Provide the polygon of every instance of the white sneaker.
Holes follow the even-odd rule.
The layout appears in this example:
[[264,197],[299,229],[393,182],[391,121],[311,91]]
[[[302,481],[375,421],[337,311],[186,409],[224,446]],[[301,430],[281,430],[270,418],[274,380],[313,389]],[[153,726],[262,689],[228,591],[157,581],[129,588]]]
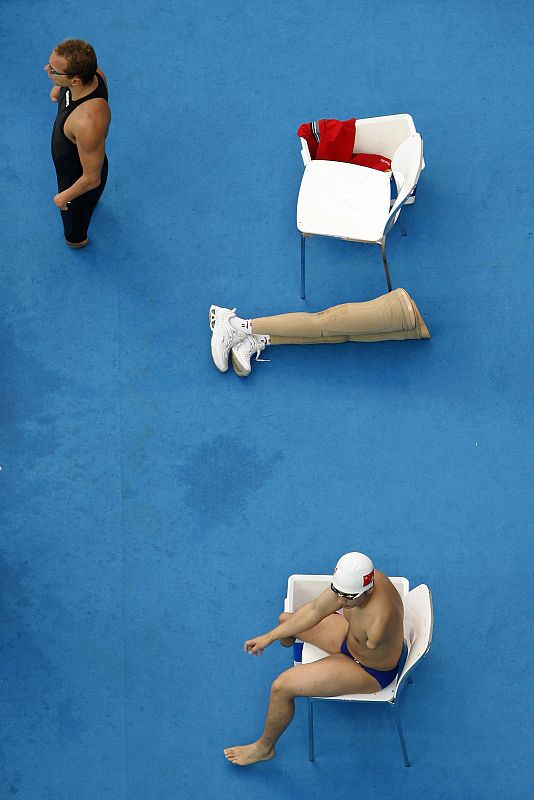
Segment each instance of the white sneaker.
[[265,337],[258,335],[250,334],[246,334],[242,340],[232,347],[232,363],[234,370],[238,376],[245,377],[249,375],[251,371],[251,357],[256,353],[256,361],[268,361],[268,359],[260,359],[258,355],[265,349],[266,343]]
[[235,309],[229,309],[212,305],[209,311],[209,321],[212,332],[211,345],[211,352],[214,363],[219,371],[224,372],[228,371],[228,358],[231,348],[236,345],[244,338],[246,334],[234,330],[229,321],[231,317],[235,316]]

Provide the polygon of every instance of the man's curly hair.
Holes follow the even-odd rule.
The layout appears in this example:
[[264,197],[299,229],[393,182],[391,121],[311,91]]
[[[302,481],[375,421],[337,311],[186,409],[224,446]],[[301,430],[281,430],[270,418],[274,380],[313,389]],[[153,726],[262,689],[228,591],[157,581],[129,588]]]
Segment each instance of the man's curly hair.
[[55,52],[60,56],[66,59],[67,63],[67,68],[69,77],[78,76],[83,84],[89,84],[93,81],[97,67],[97,60],[95,51],[91,44],[81,39],[66,39],[55,47]]

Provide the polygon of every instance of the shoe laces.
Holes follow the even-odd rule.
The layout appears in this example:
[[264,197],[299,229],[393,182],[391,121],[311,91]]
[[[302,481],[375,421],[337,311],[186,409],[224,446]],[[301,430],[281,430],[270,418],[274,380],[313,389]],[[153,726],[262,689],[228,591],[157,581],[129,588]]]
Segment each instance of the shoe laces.
[[266,344],[265,341],[253,334],[252,336],[253,342],[251,352],[251,356],[254,351],[256,354],[255,361],[267,363],[271,359],[263,359],[259,357],[261,352],[265,349]]

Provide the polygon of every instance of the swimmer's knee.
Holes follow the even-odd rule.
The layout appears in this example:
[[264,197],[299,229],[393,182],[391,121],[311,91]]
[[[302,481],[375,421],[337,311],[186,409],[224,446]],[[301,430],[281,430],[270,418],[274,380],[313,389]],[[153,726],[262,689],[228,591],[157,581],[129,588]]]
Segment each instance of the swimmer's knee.
[[293,681],[295,668],[290,668],[279,675],[273,682],[271,688],[271,693],[276,694],[285,694],[294,696],[294,686]]
[[280,674],[273,682],[271,688],[271,694],[282,694],[286,691],[287,687],[286,681],[284,679],[284,673]]

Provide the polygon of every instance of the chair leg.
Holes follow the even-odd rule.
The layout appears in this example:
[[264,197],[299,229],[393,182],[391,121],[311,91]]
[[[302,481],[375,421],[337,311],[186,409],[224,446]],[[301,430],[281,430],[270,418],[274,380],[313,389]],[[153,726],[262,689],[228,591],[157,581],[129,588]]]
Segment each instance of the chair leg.
[[389,270],[386,254],[386,240],[384,235],[381,245],[382,249],[382,255],[385,273],[388,287],[388,291],[390,292],[392,291],[392,287]]
[[305,299],[305,238],[301,233],[301,299]]
[[404,759],[405,766],[410,768],[410,763],[407,750],[402,728],[400,718],[400,713],[398,709],[398,703],[393,703],[393,711],[398,732],[399,736]]
[[313,717],[313,704],[312,699],[308,696],[308,722],[309,744],[309,761],[312,762],[314,761],[314,740]]

